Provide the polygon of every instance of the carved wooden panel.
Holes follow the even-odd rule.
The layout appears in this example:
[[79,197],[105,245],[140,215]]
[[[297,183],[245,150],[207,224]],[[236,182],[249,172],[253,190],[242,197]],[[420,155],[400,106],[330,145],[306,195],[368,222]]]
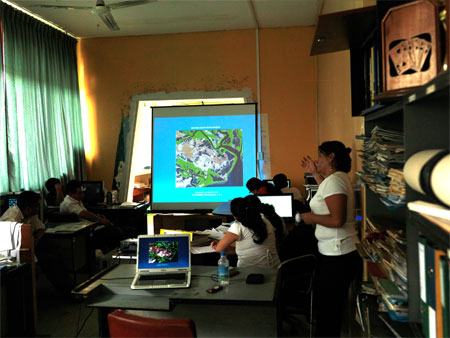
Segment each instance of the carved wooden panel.
[[383,86],[385,91],[395,90],[422,85],[436,76],[440,68],[439,17],[437,3],[432,0],[420,0],[403,5],[391,8],[382,20],[383,75]]

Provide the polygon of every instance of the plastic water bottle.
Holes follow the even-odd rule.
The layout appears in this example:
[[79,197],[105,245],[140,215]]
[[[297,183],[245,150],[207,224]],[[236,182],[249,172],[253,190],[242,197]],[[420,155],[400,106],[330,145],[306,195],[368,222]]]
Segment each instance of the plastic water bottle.
[[229,262],[226,256],[225,252],[222,251],[220,254],[220,258],[218,262],[218,279],[219,285],[228,285],[229,283],[230,278],[229,273]]

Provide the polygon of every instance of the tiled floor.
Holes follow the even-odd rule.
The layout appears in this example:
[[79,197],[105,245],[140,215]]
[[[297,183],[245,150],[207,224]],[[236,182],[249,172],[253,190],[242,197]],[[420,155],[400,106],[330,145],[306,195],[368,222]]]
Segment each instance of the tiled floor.
[[[98,337],[97,320],[97,315],[95,310],[93,311],[89,308],[85,307],[83,303],[75,301],[67,297],[61,296],[53,286],[48,281],[43,274],[40,274],[37,282],[37,297],[38,319],[36,334],[40,337],[77,337]],[[84,326],[82,324],[86,321]]]
[[[46,278],[43,274],[38,275],[37,290],[38,322],[36,333],[38,337],[98,337],[97,312],[85,306],[84,303],[74,301],[66,297],[62,297]],[[284,332],[283,336],[292,337],[309,337],[309,329],[304,316],[297,316],[290,322],[294,325],[283,325]]]

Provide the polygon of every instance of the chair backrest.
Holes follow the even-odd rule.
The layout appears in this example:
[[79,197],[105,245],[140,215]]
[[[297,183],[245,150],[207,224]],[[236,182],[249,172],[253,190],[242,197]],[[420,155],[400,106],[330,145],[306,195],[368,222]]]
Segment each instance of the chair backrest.
[[196,330],[194,322],[192,320],[183,318],[179,319],[169,318],[171,319],[157,319],[139,316],[120,310],[116,310],[108,315],[108,324],[111,338],[118,337],[196,337]]
[[35,250],[34,241],[35,241],[30,224],[22,224],[21,229],[21,238],[20,261],[24,263],[30,264],[31,268],[30,284],[31,290],[32,304],[33,326],[32,330],[35,331],[37,323],[37,306],[36,283],[36,278],[35,255]]
[[281,263],[278,269],[278,285],[277,289],[279,293],[279,299],[282,301],[288,299],[294,300],[296,296],[308,294],[312,291],[316,268],[316,257],[311,254],[305,255],[289,259]]

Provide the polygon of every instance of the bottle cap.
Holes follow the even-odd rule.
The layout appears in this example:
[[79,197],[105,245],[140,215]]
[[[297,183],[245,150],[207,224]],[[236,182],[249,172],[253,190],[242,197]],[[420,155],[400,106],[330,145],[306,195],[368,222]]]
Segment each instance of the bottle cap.
[[225,252],[223,251],[221,251],[220,254],[221,256],[225,256]]

